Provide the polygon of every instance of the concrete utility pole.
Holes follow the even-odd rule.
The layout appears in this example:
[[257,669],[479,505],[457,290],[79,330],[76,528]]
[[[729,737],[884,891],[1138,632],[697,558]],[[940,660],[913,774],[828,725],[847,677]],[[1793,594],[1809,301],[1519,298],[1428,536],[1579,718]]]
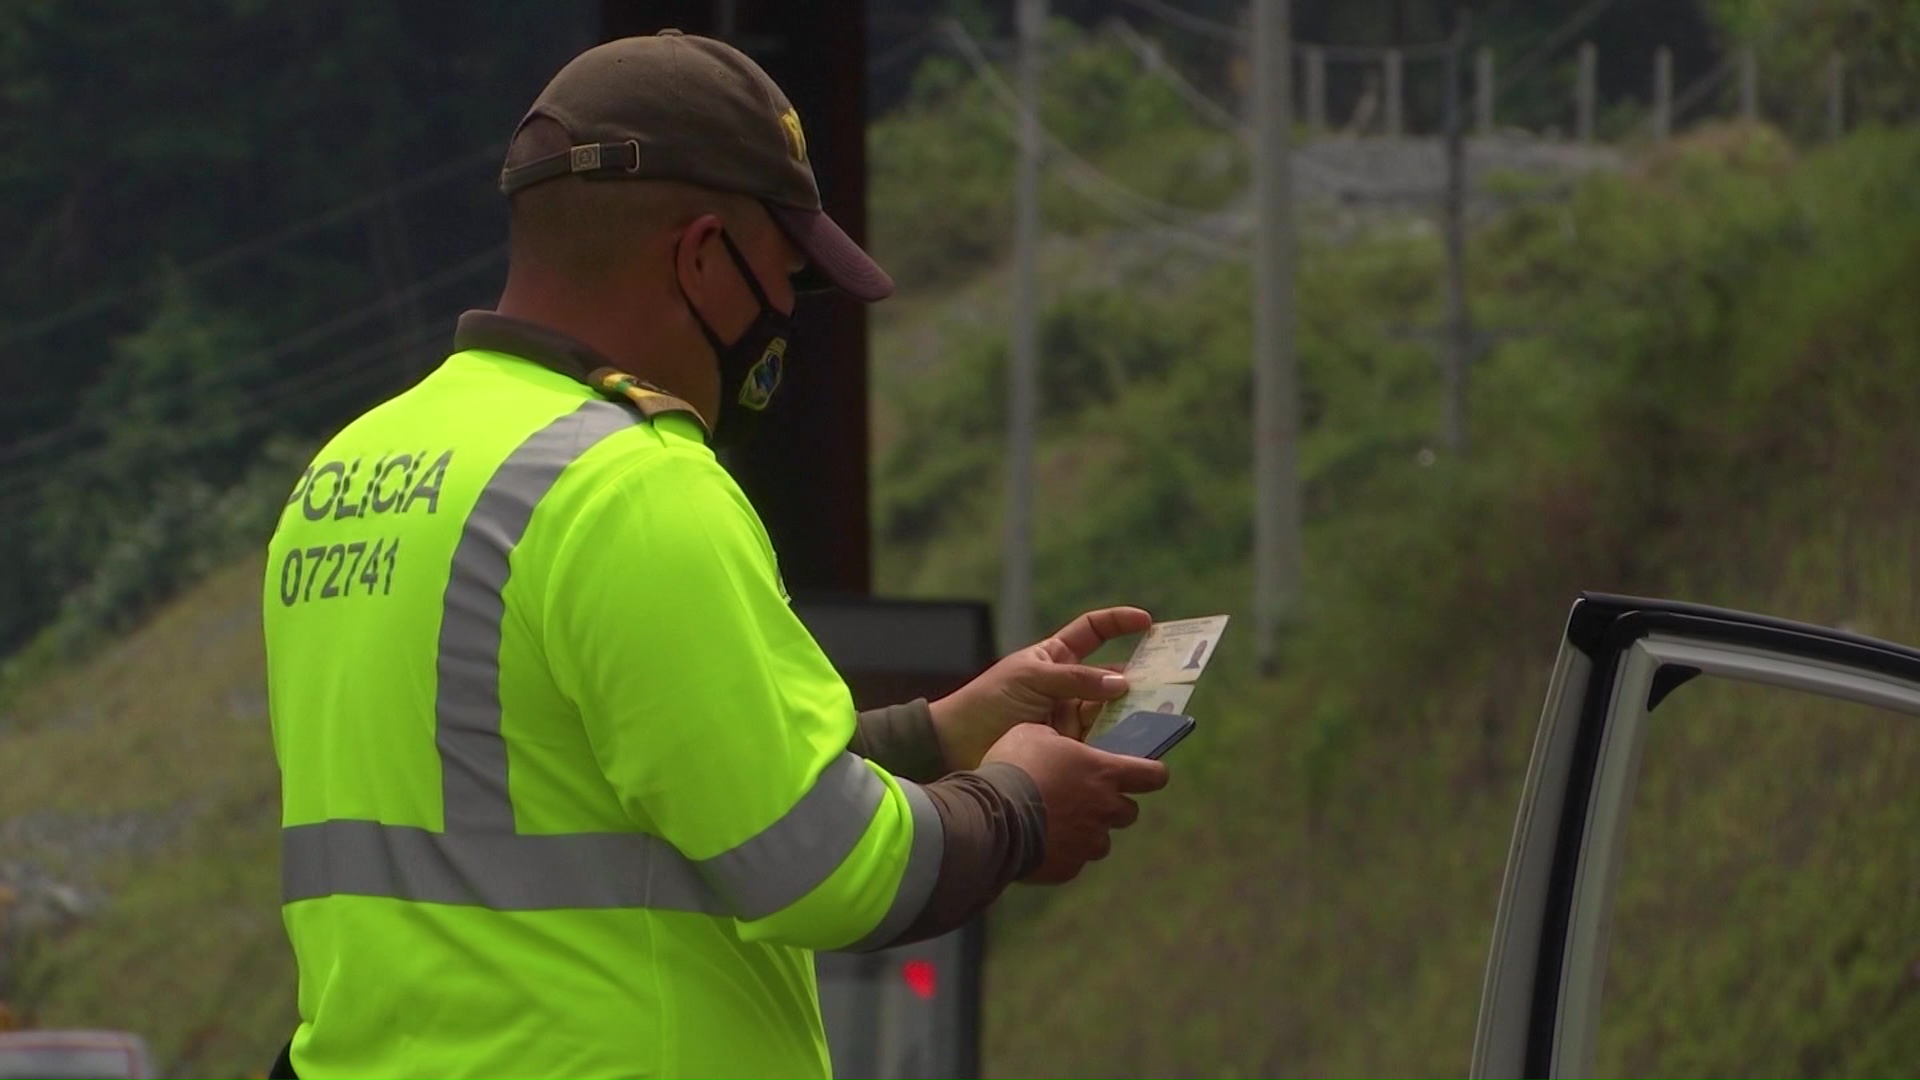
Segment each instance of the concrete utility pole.
[[1673,117],[1672,51],[1664,46],[1656,50],[1654,72],[1653,135],[1656,141],[1664,142],[1671,136]]
[[1018,15],[1020,92],[1024,107],[1021,118],[1015,200],[1016,222],[1012,341],[1010,351],[1008,394],[1007,495],[998,635],[1002,654],[1030,642],[1034,627],[1032,534],[1033,480],[1037,419],[1037,251],[1040,228],[1038,198],[1040,156],[1039,93],[1040,48],[1047,16],[1047,0],[1019,0]]
[[1447,317],[1444,378],[1445,394],[1443,444],[1451,454],[1462,455],[1467,447],[1469,372],[1476,343],[1468,302],[1466,276],[1466,124],[1460,91],[1462,55],[1467,43],[1470,16],[1463,7],[1456,14],[1455,28],[1445,62],[1446,175],[1445,218],[1445,249],[1447,268]]
[[1592,42],[1583,42],[1578,49],[1578,70],[1576,86],[1576,138],[1582,144],[1592,143],[1594,136],[1594,126],[1597,96],[1597,50]]
[[1254,622],[1256,657],[1261,672],[1271,675],[1277,668],[1279,626],[1297,614],[1302,577],[1301,500],[1298,473],[1299,412],[1294,344],[1295,298],[1290,157],[1292,107],[1289,0],[1255,0],[1253,44],[1254,181],[1256,214],[1254,294]]
[[1827,68],[1827,120],[1828,138],[1837,140],[1845,134],[1845,57],[1835,51],[1829,58]]
[[1741,119],[1749,124],[1758,120],[1758,81],[1756,51],[1750,46],[1742,49],[1739,55],[1739,103]]

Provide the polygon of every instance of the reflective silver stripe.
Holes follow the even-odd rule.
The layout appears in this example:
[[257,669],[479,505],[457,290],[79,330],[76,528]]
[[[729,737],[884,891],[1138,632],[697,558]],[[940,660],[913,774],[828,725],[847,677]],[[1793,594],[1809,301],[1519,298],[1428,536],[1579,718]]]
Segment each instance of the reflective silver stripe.
[[486,908],[504,911],[635,908],[727,915],[729,910],[684,856],[661,838],[635,833],[524,835],[500,833],[435,833],[423,829],[356,820],[334,820],[283,828],[283,903],[337,895],[353,895]]
[[509,554],[523,537],[535,507],[568,465],[603,439],[634,424],[634,413],[609,401],[589,401],[531,435],[499,465],[468,515],[453,555],[445,593],[437,665],[436,740],[441,760],[446,830],[512,833],[514,817],[508,791],[508,756],[501,730],[499,659],[505,588],[510,571]]
[[926,906],[935,886],[944,855],[944,829],[936,807],[919,785],[900,778],[899,783],[910,807],[913,824],[913,838],[907,865],[890,909],[873,931],[859,941],[838,951],[861,952],[885,947],[904,933]]
[[[570,464],[601,440],[635,423],[630,409],[594,400],[544,426],[513,451],[488,480],[465,522],[451,559],[438,644],[435,740],[441,762],[445,832],[343,819],[283,829],[283,894],[286,902],[345,894],[512,910],[626,907],[698,912],[754,920],[774,914],[810,893],[834,873],[858,845],[887,794],[885,783],[861,758],[845,753],[828,764],[812,788],[781,819],[737,847],[696,865],[661,838],[632,833],[518,835],[509,791],[508,753],[501,729],[500,648],[511,553],[523,537],[538,504]],[[906,784],[913,809],[915,839],[907,873],[888,918],[904,927],[924,904],[939,863],[941,840],[938,816],[918,788]]]
[[806,896],[833,874],[858,845],[887,794],[885,783],[865,760],[851,753],[842,753],[824,768],[813,786],[781,818],[738,846],[696,864],[718,893],[727,899],[740,919],[752,921],[774,914]]

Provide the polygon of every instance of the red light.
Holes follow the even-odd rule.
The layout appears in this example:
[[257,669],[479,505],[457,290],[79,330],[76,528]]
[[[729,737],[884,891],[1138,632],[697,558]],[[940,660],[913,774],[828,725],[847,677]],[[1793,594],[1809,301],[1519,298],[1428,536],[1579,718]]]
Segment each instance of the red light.
[[936,994],[936,974],[935,967],[931,962],[924,960],[910,960],[903,964],[902,969],[903,978],[912,992],[922,999],[931,999]]

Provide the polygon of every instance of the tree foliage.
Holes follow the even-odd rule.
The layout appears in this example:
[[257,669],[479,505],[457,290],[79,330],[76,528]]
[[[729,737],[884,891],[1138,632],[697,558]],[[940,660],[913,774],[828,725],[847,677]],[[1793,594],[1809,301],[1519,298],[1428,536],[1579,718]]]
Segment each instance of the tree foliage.
[[1831,57],[1843,57],[1848,122],[1900,122],[1920,116],[1920,94],[1915,88],[1920,75],[1920,7],[1909,0],[1777,0],[1764,4],[1743,0],[1714,0],[1713,13],[1729,39],[1755,49],[1770,108],[1784,111],[1793,129],[1805,133],[1820,131],[1824,121],[1823,102]]
[[[492,280],[475,273],[426,289],[420,283],[501,241],[502,214],[491,181],[499,147],[552,69],[591,38],[594,11],[494,0],[342,4],[311,0],[188,0],[155,6],[16,0],[0,11],[0,233],[11,240],[0,260],[0,427],[0,568],[0,656],[46,625],[67,593],[99,579],[153,521],[191,518],[159,530],[187,544],[276,437],[315,438],[416,371],[421,356],[381,345],[424,336],[461,306],[489,303]],[[161,592],[192,559],[150,539],[153,564],[132,575]],[[343,354],[362,358],[339,378],[326,377]],[[280,393],[274,388],[306,378],[304,393]]]

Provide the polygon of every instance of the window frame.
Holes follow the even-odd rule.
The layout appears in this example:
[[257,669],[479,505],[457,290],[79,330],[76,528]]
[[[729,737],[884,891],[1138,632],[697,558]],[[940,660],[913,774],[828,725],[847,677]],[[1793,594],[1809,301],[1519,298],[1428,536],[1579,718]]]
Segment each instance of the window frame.
[[1701,674],[1794,690],[1920,716],[1920,651],[1841,631],[1701,605],[1593,593],[1581,595],[1570,613],[1539,726],[1514,830],[1485,978],[1471,1072],[1474,1077],[1590,1075],[1605,967],[1610,906],[1649,717],[1673,691]]

